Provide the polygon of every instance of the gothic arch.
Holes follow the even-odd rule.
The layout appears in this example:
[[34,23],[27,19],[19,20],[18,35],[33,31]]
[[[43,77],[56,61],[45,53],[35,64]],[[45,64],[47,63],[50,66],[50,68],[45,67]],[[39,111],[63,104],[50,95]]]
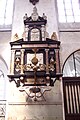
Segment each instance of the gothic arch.
[[63,76],[70,77],[75,77],[80,76],[80,71],[79,73],[80,69],[80,49],[79,49],[75,51],[68,56],[63,65],[62,70]]
[[0,100],[5,100],[6,98],[6,93],[7,83],[7,78],[8,80],[7,76],[8,72],[8,67],[6,62],[0,54]]

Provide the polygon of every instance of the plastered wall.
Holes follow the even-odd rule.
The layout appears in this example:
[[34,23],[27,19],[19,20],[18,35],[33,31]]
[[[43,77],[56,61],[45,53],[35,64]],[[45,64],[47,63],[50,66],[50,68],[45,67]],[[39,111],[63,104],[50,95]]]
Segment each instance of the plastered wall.
[[0,55],[5,61],[8,67],[10,64],[10,47],[9,43],[11,39],[11,31],[6,31],[8,32],[4,31],[0,31]]
[[60,120],[64,119],[62,117],[62,103],[61,96],[60,83],[58,80],[55,84],[55,86],[50,90],[52,91],[45,92],[44,96],[46,100],[45,102],[44,99],[40,98],[37,102],[29,100],[26,102],[27,95],[25,93],[21,93],[15,88],[15,84],[14,87],[14,94],[12,90],[12,93],[9,98],[8,103],[8,110],[7,108],[8,116],[7,116],[8,118],[6,119],[11,120],[25,120],[23,119],[28,120]]
[[61,47],[60,53],[61,57],[61,65],[63,68],[63,65],[68,56],[75,51],[79,49],[80,49],[80,32],[78,31],[79,32],[75,31],[74,31],[72,32],[60,32],[60,35]]

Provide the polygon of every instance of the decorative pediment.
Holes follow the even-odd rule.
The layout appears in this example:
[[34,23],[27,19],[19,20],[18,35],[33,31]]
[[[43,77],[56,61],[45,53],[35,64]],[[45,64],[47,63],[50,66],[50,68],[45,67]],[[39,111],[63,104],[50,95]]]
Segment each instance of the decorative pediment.
[[46,17],[44,12],[42,16],[42,17],[38,15],[37,8],[35,7],[33,8],[33,12],[29,18],[26,12],[24,18],[23,16],[24,24],[25,25],[34,25],[32,24],[39,25],[45,25],[47,22],[47,17]]
[[30,17],[29,18],[26,12],[24,18],[23,16],[24,27],[24,31],[26,31],[26,36],[25,40],[30,41],[44,41],[46,37],[46,30],[47,18],[44,12],[41,18],[41,15],[40,17],[37,11],[37,8],[35,7],[34,6],[33,11]]
[[36,41],[38,42],[34,41],[25,41],[22,39],[24,38],[20,39],[16,41],[10,42],[10,44],[11,46],[16,45],[21,45],[26,44],[24,45],[29,44],[45,44],[49,45],[50,44],[55,45],[59,47],[60,43],[60,41],[53,40],[48,38],[46,38],[46,41],[41,42],[43,41]]

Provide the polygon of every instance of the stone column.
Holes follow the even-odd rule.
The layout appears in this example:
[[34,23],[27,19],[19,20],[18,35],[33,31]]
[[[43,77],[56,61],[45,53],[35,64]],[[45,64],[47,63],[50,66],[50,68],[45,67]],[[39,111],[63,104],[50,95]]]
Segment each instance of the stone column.
[[14,74],[14,64],[15,54],[15,50],[11,50],[11,55],[10,68],[10,74]]
[[23,74],[24,66],[24,49],[21,49],[21,74]]
[[48,55],[49,49],[45,49],[46,55],[46,73],[49,74],[49,70],[48,66],[49,62],[48,64],[48,58],[49,56]]
[[60,60],[59,53],[59,49],[57,49],[55,50],[56,60],[56,73],[60,73]]

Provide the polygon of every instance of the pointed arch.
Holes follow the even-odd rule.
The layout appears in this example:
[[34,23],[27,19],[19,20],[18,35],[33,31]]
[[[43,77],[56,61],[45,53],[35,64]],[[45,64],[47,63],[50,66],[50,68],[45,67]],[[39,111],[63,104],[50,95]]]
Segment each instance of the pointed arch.
[[68,56],[63,65],[62,70],[63,76],[69,77],[67,76],[74,77],[80,76],[80,71],[79,73],[80,69],[80,49],[79,49],[75,51]]
[[0,100],[6,100],[6,95],[7,81],[7,77],[8,71],[8,67],[6,62],[0,54]]

